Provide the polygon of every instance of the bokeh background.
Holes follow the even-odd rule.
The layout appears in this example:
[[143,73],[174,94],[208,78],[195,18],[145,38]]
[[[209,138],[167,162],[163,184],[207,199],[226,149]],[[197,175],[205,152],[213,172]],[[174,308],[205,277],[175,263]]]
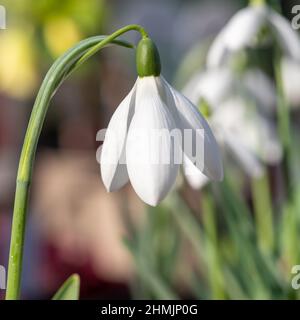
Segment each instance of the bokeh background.
[[[290,287],[291,266],[299,262],[299,209],[280,210],[286,189],[282,181],[282,164],[269,166],[267,181],[270,187],[273,205],[275,244],[271,251],[263,251],[259,244],[249,177],[233,165],[228,174],[234,178],[219,185],[211,184],[200,190],[194,190],[180,177],[178,183],[178,193],[172,193],[158,208],[149,208],[142,203],[129,185],[115,193],[107,193],[102,183],[96,153],[100,143],[96,141],[96,131],[106,127],[113,112],[134,83],[136,76],[134,54],[132,50],[118,47],[109,47],[93,57],[64,83],[53,99],[41,134],[33,178],[27,226],[22,289],[23,299],[49,299],[68,276],[76,271],[81,277],[81,299],[134,298],[242,298],[297,298],[297,292]],[[247,5],[247,1],[155,0],[129,0],[125,1],[107,0],[25,0],[4,0],[0,2],[7,9],[7,30],[0,30],[0,264],[7,267],[15,181],[19,154],[32,106],[42,80],[54,60],[67,49],[81,39],[98,34],[108,34],[127,24],[135,23],[143,25],[149,32],[160,50],[164,76],[178,88],[182,87],[196,67],[202,63],[203,57],[196,49],[210,41],[236,11]],[[283,14],[290,18],[290,7],[295,1],[284,1]],[[125,37],[135,43],[138,39],[138,35],[132,32]],[[297,127],[298,110],[293,112],[294,126]]]

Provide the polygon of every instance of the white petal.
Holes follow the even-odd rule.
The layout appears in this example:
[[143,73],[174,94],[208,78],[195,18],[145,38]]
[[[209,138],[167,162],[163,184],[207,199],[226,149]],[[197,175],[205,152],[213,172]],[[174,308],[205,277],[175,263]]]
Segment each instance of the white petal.
[[231,18],[229,22],[226,26],[224,30],[223,39],[226,47],[233,51],[239,50],[245,47],[250,45],[254,38],[258,33],[262,25],[265,21],[265,8],[261,6],[256,6],[254,7],[250,6],[246,8],[239,11]]
[[258,69],[250,69],[245,72],[243,79],[243,84],[251,95],[256,99],[258,103],[263,109],[266,113],[271,114],[275,112],[276,100],[276,92],[275,85],[267,75]]
[[[281,159],[282,153],[280,143],[275,130],[271,122],[259,112],[254,104],[249,103],[240,97],[233,97],[233,98],[223,103],[217,111],[213,115],[211,122],[214,127],[222,130],[222,135],[229,136],[230,140],[234,139],[239,146],[237,150],[235,150],[239,159],[245,158],[245,163],[244,167],[248,170],[247,162],[254,163],[253,159],[248,161],[246,160],[254,156],[269,164],[277,163]],[[245,156],[239,154],[238,150],[244,150]],[[230,149],[234,149],[232,145]],[[248,152],[250,155],[246,155]]]
[[237,12],[230,20],[216,38],[212,44],[207,56],[207,63],[208,67],[218,67],[223,64],[230,51],[235,51],[240,50],[250,45],[265,21],[265,8],[260,6],[252,7],[251,6]]
[[126,166],[125,149],[128,128],[134,112],[134,107],[136,84],[131,91],[119,105],[113,115],[109,123],[102,148],[101,153],[101,173],[104,185],[109,192],[117,190],[124,186],[128,181],[128,175]]
[[300,41],[298,33],[292,29],[291,24],[288,20],[277,13],[273,10],[270,9],[268,16],[269,22],[279,43],[282,47],[286,54],[287,54],[292,58],[299,61],[300,59]]
[[213,108],[217,108],[218,105],[232,94],[235,89],[235,82],[232,73],[228,68],[218,68],[214,69],[209,69],[206,71],[200,73],[193,77],[183,90],[184,95],[190,99],[197,106],[201,98],[204,98],[209,104]]
[[222,30],[216,37],[214,41],[212,43],[208,51],[207,56],[207,60],[206,60],[208,69],[209,68],[214,68],[219,67],[223,64],[227,57],[229,53],[229,51],[224,40],[224,33]]
[[126,145],[126,153],[128,174],[133,188],[142,200],[150,205],[154,206],[165,197],[173,185],[175,181],[179,168],[179,164],[175,164],[174,157],[174,146],[170,138],[170,131],[176,128],[175,122],[169,110],[160,97],[157,86],[155,77],[144,77],[138,79],[136,96],[136,111],[133,117],[128,133],[128,137]]
[[252,152],[240,141],[238,136],[236,136],[229,132],[225,132],[227,133],[223,133],[223,137],[225,145],[231,150],[234,155],[248,175],[254,177],[258,178],[259,177],[264,173],[264,169],[259,160],[255,155],[253,152]]
[[300,63],[294,60],[287,58],[283,58],[281,62],[281,66],[282,78],[284,92],[287,98],[290,105],[295,108],[300,106],[300,88],[299,84],[300,74]]
[[184,159],[183,166],[183,170],[187,181],[192,188],[197,190],[198,189],[202,188],[204,185],[208,183],[209,179],[203,174],[201,172],[196,166],[194,166],[192,162],[185,156],[184,155],[183,161]]
[[[192,134],[190,141],[186,141],[191,144],[190,147],[185,143],[183,150],[187,156],[197,167],[197,168],[212,180],[222,180],[223,176],[223,170],[220,152],[214,136],[208,124],[198,111],[196,107],[184,96],[169,85],[168,85],[174,97],[175,102],[179,115],[180,121],[179,125],[183,131],[184,137],[188,132]],[[195,163],[194,155],[195,156],[195,152],[200,143],[204,147],[202,156],[201,154],[202,159],[197,158]]]

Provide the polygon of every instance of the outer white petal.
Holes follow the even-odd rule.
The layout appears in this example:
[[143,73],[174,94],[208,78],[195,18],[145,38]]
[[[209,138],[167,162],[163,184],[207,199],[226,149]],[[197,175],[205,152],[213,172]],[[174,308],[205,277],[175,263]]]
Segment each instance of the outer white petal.
[[[187,156],[197,167],[197,168],[212,180],[223,180],[223,169],[221,157],[218,145],[212,132],[208,124],[195,107],[190,100],[173,88],[166,82],[173,94],[175,103],[179,116],[179,121],[178,125],[183,131],[183,136],[188,132],[192,133],[192,140],[191,149],[185,144],[183,147],[183,151]],[[203,159],[196,159],[196,163],[194,160],[194,154],[197,148],[196,142],[200,142],[203,146]]]
[[283,86],[284,91],[289,103],[292,107],[296,108],[300,106],[300,88],[299,84],[300,74],[300,63],[294,60],[287,58],[283,58],[281,62],[281,67]]
[[266,15],[264,6],[250,6],[237,12],[225,27],[223,37],[224,42],[227,48],[233,51],[239,50],[251,44],[253,40],[266,20]]
[[[165,197],[173,185],[175,181],[179,168],[179,164],[175,164],[174,157],[175,153],[174,146],[170,137],[170,132],[176,127],[175,122],[168,108],[164,103],[159,93],[157,86],[155,77],[145,77],[138,79],[137,83],[136,102],[136,110],[129,128],[126,146],[127,169],[132,186],[141,199],[150,205],[154,206]],[[154,134],[161,134],[161,138]]]
[[229,51],[224,40],[224,33],[222,30],[216,37],[214,41],[213,41],[207,54],[207,60],[206,60],[208,68],[213,68],[220,67],[225,61],[229,53]]
[[196,166],[194,166],[192,162],[185,156],[184,155],[183,162],[183,169],[186,179],[190,186],[194,189],[199,189],[201,188],[209,182],[209,179],[203,174],[201,172]]
[[134,107],[136,84],[130,92],[120,104],[114,113],[109,123],[102,148],[101,153],[101,161],[100,165],[103,182],[108,192],[117,190],[123,186],[128,182],[128,176],[125,157],[125,147],[128,128],[134,112]]
[[250,45],[254,38],[257,34],[259,30],[262,26],[266,19],[266,9],[262,6],[256,6],[254,7],[250,6],[246,8],[239,11],[234,15],[223,29],[216,38],[212,44],[207,56],[207,65],[210,67],[219,67],[224,61],[226,57],[230,51],[236,51]]
[[[221,129],[224,135],[229,136],[230,140],[235,140],[241,151],[243,149],[245,154],[249,153],[269,164],[274,164],[281,160],[282,152],[280,143],[275,130],[271,122],[270,122],[258,112],[255,105],[251,104],[250,105],[243,99],[239,97],[235,97],[223,103],[220,107],[213,115],[211,121],[213,126]],[[246,160],[251,157],[245,155],[245,166],[247,170],[247,162],[254,162],[254,160],[248,161]],[[238,155],[238,158],[243,159],[242,155]],[[232,145],[230,149],[234,149]]]
[[184,95],[190,99],[195,105],[198,105],[200,98],[204,98],[209,104],[212,108],[216,108],[219,104],[231,95],[232,95],[235,89],[235,83],[233,75],[228,68],[216,68],[214,69],[209,69],[198,74],[193,77],[183,90]]
[[298,33],[294,30],[293,30],[289,21],[274,11],[274,10],[270,9],[268,16],[269,23],[273,30],[275,35],[283,50],[292,58],[299,61],[300,59],[300,41]]

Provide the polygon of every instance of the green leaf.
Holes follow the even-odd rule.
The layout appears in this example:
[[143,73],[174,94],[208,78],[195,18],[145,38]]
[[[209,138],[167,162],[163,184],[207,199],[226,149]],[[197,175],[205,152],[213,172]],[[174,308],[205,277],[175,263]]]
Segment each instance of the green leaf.
[[80,279],[79,275],[75,274],[74,274],[68,278],[59,289],[53,297],[52,300],[78,300],[79,298],[80,284]]

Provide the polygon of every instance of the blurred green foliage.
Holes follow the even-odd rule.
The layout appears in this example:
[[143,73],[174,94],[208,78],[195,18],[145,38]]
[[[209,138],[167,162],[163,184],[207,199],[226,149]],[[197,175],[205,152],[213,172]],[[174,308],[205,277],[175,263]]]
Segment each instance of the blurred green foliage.
[[7,31],[0,33],[0,90],[11,96],[21,99],[30,97],[40,80],[40,74],[43,68],[48,68],[52,61],[77,42],[86,37],[97,34],[101,34],[107,18],[109,10],[107,2],[103,0],[84,0],[86,1],[74,0],[59,1],[53,0],[42,0],[38,1],[30,0],[26,0],[11,1],[5,0],[1,3],[6,7],[7,15]]

